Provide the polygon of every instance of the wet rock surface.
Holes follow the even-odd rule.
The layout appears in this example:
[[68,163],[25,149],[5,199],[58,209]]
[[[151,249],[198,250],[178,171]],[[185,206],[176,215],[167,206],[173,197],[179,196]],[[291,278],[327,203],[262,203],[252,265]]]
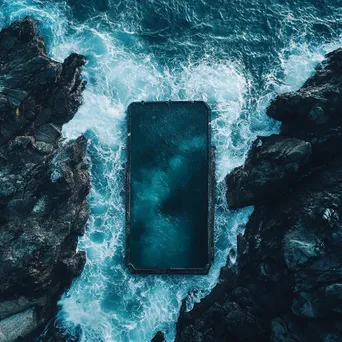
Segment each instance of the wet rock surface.
[[318,66],[315,73],[300,90],[278,96],[271,104],[267,112],[269,116],[282,121],[281,134],[268,137],[260,137],[254,142],[244,166],[235,169],[227,178],[227,199],[231,209],[250,205],[256,206],[244,233],[238,237],[237,265],[228,265],[222,269],[220,281],[209,296],[205,298],[188,313],[183,308],[177,325],[177,341],[342,341],[342,223],[341,219],[342,179],[341,127],[342,111],[342,48],[327,55],[325,60]]
[[82,136],[74,141],[63,142],[61,138],[61,127],[73,118],[82,101],[81,95],[85,85],[80,76],[81,68],[85,63],[85,57],[73,53],[62,63],[51,60],[47,55],[44,42],[38,33],[37,24],[34,20],[27,18],[11,25],[0,32],[0,337],[0,341],[30,340],[29,334],[40,329],[55,312],[57,300],[73,279],[81,273],[85,263],[85,252],[76,252],[78,237],[83,234],[88,217],[88,210],[86,200],[90,185],[85,155],[87,142]]
[[165,340],[164,333],[160,331],[157,332],[157,333],[151,341],[152,342],[164,342]]

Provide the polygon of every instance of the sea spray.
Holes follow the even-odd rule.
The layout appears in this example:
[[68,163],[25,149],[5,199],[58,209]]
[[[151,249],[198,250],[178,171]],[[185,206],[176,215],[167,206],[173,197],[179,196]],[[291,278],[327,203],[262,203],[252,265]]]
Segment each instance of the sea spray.
[[[76,334],[80,325],[82,333],[81,341],[148,341],[157,330],[165,330],[169,342],[175,337],[175,325],[182,300],[186,297],[188,310],[216,285],[220,268],[225,264],[229,250],[236,245],[236,235],[241,233],[253,209],[249,208],[231,212],[226,208],[224,176],[234,167],[242,164],[251,142],[257,136],[278,132],[278,124],[265,116],[265,109],[277,93],[299,88],[325,53],[339,46],[342,41],[336,33],[330,41],[314,40],[313,27],[323,21],[315,16],[315,8],[310,12],[312,16],[301,18],[305,10],[292,14],[280,5],[273,19],[280,28],[277,36],[271,27],[269,37],[263,35],[262,21],[258,22],[249,14],[239,30],[230,30],[234,23],[234,17],[229,16],[230,9],[226,10],[226,20],[218,8],[210,23],[203,13],[197,14],[198,7],[185,6],[186,2],[172,2],[161,11],[175,11],[167,15],[168,21],[178,15],[186,19],[184,29],[180,25],[181,21],[170,22],[170,29],[151,30],[139,11],[139,4],[133,1],[131,11],[120,12],[115,21],[106,13],[95,12],[88,20],[79,20],[65,2],[5,0],[1,2],[0,26],[4,26],[13,20],[30,15],[40,20],[40,29],[47,41],[48,49],[53,58],[61,61],[73,51],[87,55],[88,60],[82,75],[89,81],[84,94],[84,103],[74,119],[64,128],[63,133],[69,139],[85,133],[89,141],[88,155],[91,166],[92,190],[88,199],[91,213],[86,234],[79,242],[79,248],[87,251],[87,263],[84,271],[60,301],[61,309],[58,315],[58,325],[70,334]],[[124,170],[126,158],[126,108],[130,102],[144,100],[192,100],[207,100],[213,112],[212,128],[213,142],[217,148],[217,177],[215,221],[215,261],[208,276],[131,276],[124,265]],[[330,32],[337,32],[336,23],[328,22]],[[199,6],[211,11],[216,10],[202,1]],[[260,52],[266,41],[273,46]],[[222,22],[226,23],[228,35],[222,31]],[[165,43],[170,36],[173,44]],[[157,25],[164,25],[160,19]]]

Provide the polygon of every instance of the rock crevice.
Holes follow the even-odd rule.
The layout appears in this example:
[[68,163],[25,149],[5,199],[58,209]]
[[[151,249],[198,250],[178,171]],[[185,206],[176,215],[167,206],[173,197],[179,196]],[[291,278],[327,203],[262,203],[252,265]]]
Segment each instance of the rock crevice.
[[86,84],[81,78],[81,68],[85,63],[85,57],[74,53],[62,63],[54,61],[48,57],[43,39],[39,36],[36,21],[28,18],[11,24],[0,32],[0,341],[13,341],[21,337],[27,340],[30,333],[42,327],[55,311],[58,298],[71,283],[72,279],[80,274],[85,264],[85,252],[76,252],[78,237],[83,234],[88,217],[88,211],[86,199],[90,186],[87,161],[85,156],[87,144],[86,138],[82,136],[76,140],[64,142],[61,138],[62,125],[72,119],[82,102],[82,92]]
[[342,48],[328,54],[310,79],[299,90],[278,96],[271,104],[267,111],[268,115],[282,122],[280,134],[267,137],[258,137],[252,146],[244,165],[234,170],[226,179],[228,188],[227,195],[228,204],[232,209],[254,204],[254,209],[243,235],[238,236],[237,263],[222,269],[220,281],[209,296],[205,298],[189,312],[182,311],[177,326],[177,341],[287,341],[342,341],[342,205],[342,134]]

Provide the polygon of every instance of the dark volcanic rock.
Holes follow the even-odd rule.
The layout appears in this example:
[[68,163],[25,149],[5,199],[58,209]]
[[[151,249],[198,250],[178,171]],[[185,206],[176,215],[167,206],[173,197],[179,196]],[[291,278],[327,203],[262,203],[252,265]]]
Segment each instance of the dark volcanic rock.
[[[340,91],[341,86],[342,48],[341,48],[326,55],[326,59],[322,63],[317,66],[315,74],[310,78],[306,82],[301,89],[295,92],[286,93],[276,98],[268,109],[267,113],[269,116],[288,124],[292,127],[289,131],[296,131],[301,128],[314,125],[323,126],[333,123],[337,124],[341,123],[342,118],[339,114],[342,103],[342,95]],[[282,129],[287,129],[287,126],[283,126]]]
[[163,342],[165,341],[165,337],[163,332],[159,331],[157,333],[151,341],[152,342]]
[[253,144],[244,166],[236,169],[227,177],[227,182],[228,188],[227,195],[228,203],[231,208],[235,208],[249,205],[266,200],[275,195],[283,192],[301,176],[306,169],[305,167],[311,156],[312,151],[310,143],[305,141],[293,138],[285,138],[275,135],[267,137],[259,137]]
[[62,63],[55,62],[47,56],[43,39],[38,35],[36,21],[27,18],[10,26],[0,32],[0,341],[12,341],[27,335],[44,324],[55,311],[58,298],[75,277],[81,273],[85,262],[85,252],[76,253],[77,237],[83,234],[88,215],[86,200],[90,185],[85,156],[87,142],[84,137],[65,143],[60,139],[62,125],[73,117],[82,101],[81,94],[86,84],[80,79],[81,67],[85,62],[85,57],[73,54]]
[[300,90],[278,96],[267,110],[269,115],[283,122],[279,136],[259,137],[252,146],[244,166],[236,169],[227,177],[228,192],[227,197],[230,206],[235,208],[253,204],[255,208],[243,236],[238,236],[237,265],[227,266],[221,273],[221,280],[210,295],[189,312],[182,311],[177,326],[177,341],[327,341],[342,341],[342,152],[342,125],[342,48],[327,55],[325,61],[318,66],[315,73]]

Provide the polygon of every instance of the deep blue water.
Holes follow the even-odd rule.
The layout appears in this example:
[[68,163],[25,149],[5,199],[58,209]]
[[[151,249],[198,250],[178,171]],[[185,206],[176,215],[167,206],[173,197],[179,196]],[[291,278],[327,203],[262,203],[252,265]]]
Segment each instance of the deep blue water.
[[176,102],[142,103],[131,103],[128,111],[129,157],[128,157],[130,180],[129,213],[130,217],[129,228],[129,240],[126,246],[129,257],[127,261],[136,269],[150,269],[152,274],[161,269],[166,271],[171,268],[186,269],[202,269],[203,274],[211,262],[209,255],[209,236],[208,232],[209,214],[208,205],[209,165],[208,124],[209,118],[208,107],[202,102]]
[[[65,136],[72,139],[85,131],[90,141],[88,152],[91,163],[92,189],[89,199],[91,214],[86,235],[79,242],[79,248],[86,250],[88,260],[84,271],[60,301],[61,310],[58,316],[58,324],[71,334],[82,330],[81,341],[148,341],[158,329],[166,332],[168,340],[172,341],[181,301],[186,295],[189,308],[216,285],[220,267],[224,265],[230,248],[235,245],[237,232],[242,231],[253,208],[229,212],[225,203],[223,178],[232,168],[242,164],[251,141],[257,136],[277,132],[278,124],[265,116],[265,110],[271,99],[279,93],[300,87],[326,52],[342,45],[342,0],[241,0],[227,1],[191,0],[136,0],[114,1],[77,0],[64,1],[34,0],[0,0],[0,28],[13,20],[30,15],[40,20],[40,29],[48,44],[49,53],[56,59],[61,61],[74,51],[84,54],[89,58],[83,74],[88,80],[84,104],[77,115],[64,129]],[[217,148],[216,174],[217,178],[215,220],[215,261],[208,276],[132,276],[126,269],[123,262],[124,252],[124,163],[126,159],[126,108],[133,100],[203,100],[210,104],[213,114],[211,125],[214,143]]]

